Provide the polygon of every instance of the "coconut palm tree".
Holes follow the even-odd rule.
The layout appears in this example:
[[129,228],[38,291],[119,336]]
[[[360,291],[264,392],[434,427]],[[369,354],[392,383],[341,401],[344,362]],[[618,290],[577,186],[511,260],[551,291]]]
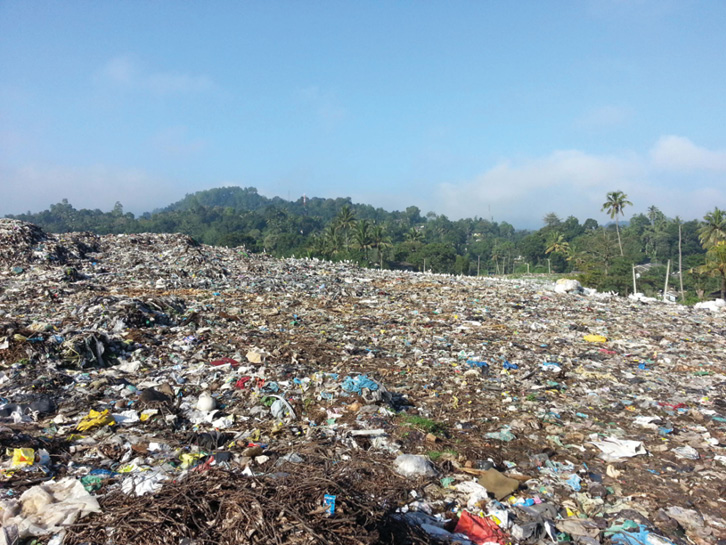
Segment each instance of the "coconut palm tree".
[[723,211],[716,207],[713,212],[709,212],[704,217],[704,224],[699,230],[699,239],[704,249],[708,249],[716,244],[720,241],[726,241],[726,215]]
[[411,242],[419,242],[423,240],[423,233],[419,230],[412,226],[404,235],[404,240]]
[[356,225],[356,229],[354,233],[354,241],[357,248],[363,252],[365,258],[367,259],[368,255],[368,250],[372,249],[373,240],[371,232],[371,226],[369,220],[359,220]]
[[602,211],[607,211],[611,218],[615,219],[617,236],[621,257],[625,255],[624,254],[619,229],[619,221],[618,216],[623,215],[625,206],[633,204],[627,199],[627,195],[620,191],[607,192],[607,201],[602,206]]
[[721,280],[720,293],[721,299],[726,299],[726,240],[721,240],[710,247],[706,255],[706,260],[705,264],[697,268],[697,272],[705,275],[717,277],[720,276]]
[[346,205],[340,209],[334,220],[334,221],[339,228],[343,230],[350,230],[355,225],[356,221],[355,215],[350,206]]
[[323,232],[323,235],[325,243],[326,254],[331,257],[336,257],[345,249],[346,243],[345,235],[343,233],[335,224],[329,224]]
[[561,233],[555,231],[550,239],[550,242],[545,252],[546,254],[555,253],[561,254],[567,257],[569,257],[572,251],[570,244],[564,237]]
[[382,263],[383,255],[382,248],[389,247],[391,246],[391,241],[387,234],[385,229],[383,225],[374,225],[372,229],[371,235],[372,241],[372,246],[377,249],[378,254],[380,263],[380,267],[382,270]]

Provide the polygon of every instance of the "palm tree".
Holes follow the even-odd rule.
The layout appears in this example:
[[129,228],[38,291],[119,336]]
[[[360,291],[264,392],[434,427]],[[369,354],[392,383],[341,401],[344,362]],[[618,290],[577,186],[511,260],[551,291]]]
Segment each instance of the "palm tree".
[[334,218],[333,223],[340,236],[342,239],[344,247],[348,248],[350,231],[356,226],[356,220],[354,212],[351,209],[349,205],[345,205],[340,210],[336,217]]
[[355,225],[356,221],[355,215],[348,204],[341,208],[334,221],[339,228],[345,231],[349,230]]
[[723,211],[716,207],[713,212],[707,213],[704,217],[705,224],[699,229],[699,239],[704,249],[708,249],[721,241],[726,240],[726,215]]
[[371,234],[372,242],[372,246],[377,249],[379,255],[380,265],[381,270],[382,268],[382,263],[383,255],[382,248],[391,246],[391,243],[390,239],[386,233],[384,226],[380,225],[374,225]]
[[419,230],[412,226],[404,235],[404,240],[411,242],[419,242],[423,240],[423,233]]
[[550,242],[545,252],[546,254],[555,253],[562,254],[569,258],[572,251],[570,244],[564,237],[560,232],[554,232],[550,240]]
[[611,218],[615,219],[617,236],[621,257],[624,256],[619,230],[619,224],[618,215],[624,215],[623,209],[628,205],[632,205],[631,201],[627,200],[627,195],[620,191],[607,192],[607,201],[602,206],[602,211],[607,211]]
[[329,224],[324,230],[323,234],[326,252],[329,256],[334,257],[341,253],[345,248],[346,241],[343,233],[335,224]]
[[368,251],[372,248],[373,239],[371,235],[370,222],[367,220],[362,220],[357,222],[354,238],[355,245],[363,252],[365,258],[367,259],[368,255]]
[[720,276],[721,280],[720,293],[721,299],[726,299],[726,240],[721,240],[709,248],[706,257],[706,263],[696,269],[698,273],[704,274],[710,276]]

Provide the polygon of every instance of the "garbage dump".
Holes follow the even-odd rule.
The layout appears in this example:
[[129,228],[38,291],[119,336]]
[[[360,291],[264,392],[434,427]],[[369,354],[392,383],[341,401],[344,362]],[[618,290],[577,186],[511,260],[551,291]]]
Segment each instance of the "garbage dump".
[[351,264],[247,254],[244,249],[201,246],[185,235],[53,235],[21,221],[2,219],[0,231],[0,543],[211,545],[215,544],[534,543],[724,545],[726,535],[726,312],[621,297],[529,279],[516,280],[369,270]]

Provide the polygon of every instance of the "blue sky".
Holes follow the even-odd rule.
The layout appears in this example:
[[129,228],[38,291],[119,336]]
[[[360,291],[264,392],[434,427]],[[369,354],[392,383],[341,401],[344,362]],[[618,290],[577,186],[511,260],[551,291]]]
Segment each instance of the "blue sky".
[[478,215],[512,223],[519,228],[538,228],[547,212],[606,220],[600,208],[607,191],[624,190],[634,204],[628,214],[656,205],[668,215],[693,219],[726,202],[726,1],[627,0],[432,2],[218,2],[5,2],[0,9],[0,214],[42,210],[66,197],[76,207],[111,209],[116,200],[135,213],[151,210],[198,190],[229,185],[254,186],[264,195],[295,199],[301,196],[348,197],[391,210],[413,205],[454,218]]

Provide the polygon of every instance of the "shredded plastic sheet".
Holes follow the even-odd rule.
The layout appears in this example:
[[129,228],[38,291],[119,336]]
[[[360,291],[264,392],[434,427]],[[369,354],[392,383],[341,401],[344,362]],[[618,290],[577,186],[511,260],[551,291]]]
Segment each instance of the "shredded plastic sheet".
[[106,425],[114,425],[116,422],[113,416],[108,409],[101,411],[92,410],[89,411],[88,415],[81,420],[76,429],[82,432],[90,430],[94,428]]
[[592,442],[601,452],[601,458],[608,462],[617,461],[623,458],[628,458],[647,454],[642,442],[638,441],[619,439],[615,437],[609,437],[599,441]]
[[379,386],[375,381],[371,379],[366,375],[359,375],[355,376],[346,376],[341,386],[341,388],[347,392],[352,393],[361,394],[364,388],[374,391],[378,390]]
[[454,532],[466,535],[469,539],[478,545],[482,545],[486,543],[497,543],[501,545],[506,545],[509,541],[509,537],[493,520],[470,514],[468,511],[463,511]]
[[101,511],[96,499],[86,491],[82,483],[74,478],[65,478],[59,481],[45,483],[30,488],[23,493],[18,500],[8,500],[0,501],[0,521],[3,527],[16,526],[20,539],[31,536],[40,536],[56,533],[88,514]]
[[617,533],[611,536],[612,545],[674,545],[674,542],[669,540],[666,538],[653,533],[644,525],[639,525],[637,531],[625,531]]
[[34,465],[35,461],[35,450],[31,448],[16,448],[12,450],[12,467],[15,468]]

